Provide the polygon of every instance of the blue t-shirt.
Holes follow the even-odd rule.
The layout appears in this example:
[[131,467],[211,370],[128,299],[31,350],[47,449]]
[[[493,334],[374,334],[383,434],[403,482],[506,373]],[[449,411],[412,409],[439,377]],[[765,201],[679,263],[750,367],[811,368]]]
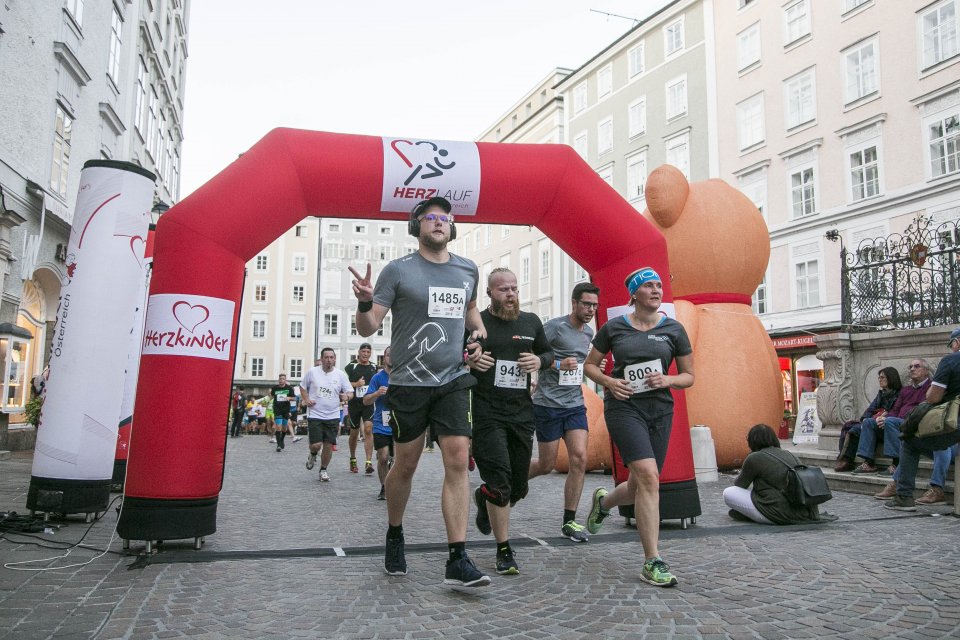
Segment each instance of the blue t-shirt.
[[951,398],[960,393],[960,352],[955,352],[941,359],[935,372],[931,384],[945,389],[944,398]]
[[[381,435],[392,435],[392,429],[383,423],[383,412],[385,409],[385,395],[377,398],[374,403],[373,424],[373,433]],[[375,374],[369,382],[367,392],[369,394],[376,392],[380,387],[389,385],[389,375],[386,371],[382,369]]]

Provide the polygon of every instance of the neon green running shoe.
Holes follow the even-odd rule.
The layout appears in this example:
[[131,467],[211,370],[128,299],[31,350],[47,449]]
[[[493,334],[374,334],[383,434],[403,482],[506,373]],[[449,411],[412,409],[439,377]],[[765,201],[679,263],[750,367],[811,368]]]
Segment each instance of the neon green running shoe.
[[663,587],[670,587],[678,585],[678,579],[669,571],[669,566],[659,557],[655,557],[645,562],[640,576],[642,580],[656,586]]
[[609,493],[603,488],[599,488],[594,491],[592,502],[592,506],[587,519],[587,528],[590,534],[596,534],[602,526],[602,521],[610,514],[609,510],[601,508],[601,499]]

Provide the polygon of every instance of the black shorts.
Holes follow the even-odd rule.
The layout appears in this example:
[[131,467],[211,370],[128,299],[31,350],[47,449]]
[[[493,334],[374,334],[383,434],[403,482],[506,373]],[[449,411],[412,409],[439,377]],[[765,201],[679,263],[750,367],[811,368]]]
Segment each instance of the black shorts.
[[473,426],[472,453],[481,476],[486,486],[486,495],[496,497],[492,501],[504,507],[507,501],[513,505],[527,495],[529,468],[533,447],[534,425],[530,423],[513,421],[508,418],[478,418]]
[[258,425],[265,425],[266,423],[266,418],[265,416],[261,417],[259,416],[255,418]]
[[437,387],[426,387],[390,385],[385,398],[386,405],[391,411],[391,424],[394,440],[399,443],[411,442],[420,437],[426,430],[428,423],[432,427],[434,436],[438,438],[447,435],[471,436],[471,388],[477,384],[472,375],[463,375],[448,383]]
[[389,448],[389,454],[391,457],[394,453],[393,446],[393,437],[389,435],[373,433],[374,449],[378,450],[386,447]]
[[373,405],[363,405],[362,400],[356,403],[351,401],[348,405],[348,417],[350,424],[350,428],[355,429],[360,429],[361,422],[372,422],[374,407]]
[[308,418],[308,436],[310,445],[321,443],[321,442],[336,445],[339,426],[339,419],[322,419]]
[[604,403],[604,414],[608,433],[619,451],[624,464],[643,459],[655,459],[659,471],[662,471],[669,443],[673,415],[672,410],[664,414],[660,408],[652,416],[644,410],[643,402],[633,399],[622,401],[607,398]]

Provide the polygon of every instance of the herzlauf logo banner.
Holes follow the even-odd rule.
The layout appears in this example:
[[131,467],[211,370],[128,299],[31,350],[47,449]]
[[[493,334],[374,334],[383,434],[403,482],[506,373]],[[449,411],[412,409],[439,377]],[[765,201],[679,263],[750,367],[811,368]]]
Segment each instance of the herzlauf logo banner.
[[383,138],[384,176],[381,211],[409,213],[419,201],[437,196],[446,198],[451,203],[453,215],[475,215],[479,195],[481,178],[479,152],[476,143],[410,138]]
[[203,296],[175,294],[157,294],[149,297],[142,355],[174,355],[228,360],[232,354],[231,331],[235,305],[233,301]]

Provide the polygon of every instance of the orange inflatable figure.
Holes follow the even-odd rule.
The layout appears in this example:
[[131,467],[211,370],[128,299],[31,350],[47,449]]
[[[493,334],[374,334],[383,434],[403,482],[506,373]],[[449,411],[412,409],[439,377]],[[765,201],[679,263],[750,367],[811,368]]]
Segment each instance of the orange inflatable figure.
[[770,255],[768,230],[760,212],[747,197],[718,178],[692,184],[674,166],[664,165],[651,172],[645,188],[647,209],[643,214],[661,230],[667,242],[677,319],[683,324],[693,344],[695,384],[685,392],[690,423],[710,426],[720,469],[738,467],[749,451],[745,439],[748,429],[758,422],[777,428],[783,414],[782,382],[775,350],[759,319],[752,313],[751,296],[763,279]]

